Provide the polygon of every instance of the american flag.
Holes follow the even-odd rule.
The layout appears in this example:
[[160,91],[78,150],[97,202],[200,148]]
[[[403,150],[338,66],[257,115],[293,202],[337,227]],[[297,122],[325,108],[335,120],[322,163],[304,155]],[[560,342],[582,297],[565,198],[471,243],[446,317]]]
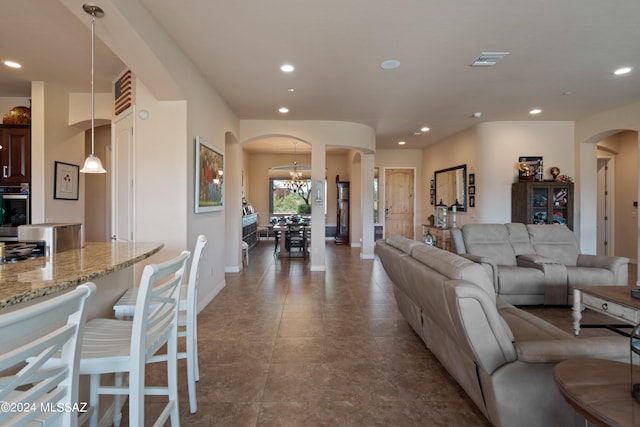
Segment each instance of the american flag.
[[132,74],[130,70],[126,70],[115,83],[114,85],[115,107],[114,111],[116,116],[123,112],[132,105]]

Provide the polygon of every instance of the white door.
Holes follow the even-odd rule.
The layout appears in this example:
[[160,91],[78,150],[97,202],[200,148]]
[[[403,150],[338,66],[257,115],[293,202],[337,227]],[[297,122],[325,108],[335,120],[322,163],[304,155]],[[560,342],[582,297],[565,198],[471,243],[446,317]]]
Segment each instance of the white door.
[[133,111],[132,109],[115,119],[113,132],[114,138],[112,152],[113,164],[112,189],[112,240],[123,241],[134,241],[134,212],[133,157],[134,142],[133,123]]

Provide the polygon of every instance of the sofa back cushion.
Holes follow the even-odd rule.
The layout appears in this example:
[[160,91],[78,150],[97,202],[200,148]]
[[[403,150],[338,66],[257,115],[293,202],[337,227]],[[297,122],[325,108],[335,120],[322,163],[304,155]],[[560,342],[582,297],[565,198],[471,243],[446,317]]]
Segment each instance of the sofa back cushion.
[[486,292],[490,298],[495,304],[496,296],[493,284],[491,279],[486,273],[481,265],[462,257],[447,251],[442,250],[429,245],[423,245],[415,247],[410,256],[417,260],[431,269],[441,274],[449,279],[462,280],[475,284]]
[[529,237],[536,254],[542,256],[549,258],[561,264],[568,266],[576,266],[578,257],[580,253],[577,241],[574,233],[564,224],[529,224],[527,227],[529,233]]
[[421,246],[425,244],[418,241],[399,235],[392,235],[387,238],[386,241],[389,245],[406,253],[406,254],[410,254],[413,248],[417,246]]
[[465,224],[462,228],[466,252],[474,255],[487,257],[495,261],[497,265],[506,265],[513,266],[517,265],[516,254],[511,244],[508,228],[503,224]]
[[530,241],[529,233],[525,224],[521,223],[508,223],[504,225],[507,228],[510,242],[516,256],[523,255],[532,255],[536,253]]

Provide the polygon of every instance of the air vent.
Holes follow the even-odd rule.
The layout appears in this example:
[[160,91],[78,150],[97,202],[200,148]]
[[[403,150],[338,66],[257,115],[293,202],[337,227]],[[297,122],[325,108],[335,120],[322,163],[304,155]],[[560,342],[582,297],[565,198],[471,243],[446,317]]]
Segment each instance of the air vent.
[[490,67],[495,65],[507,55],[510,53],[508,52],[482,52],[480,56],[470,64],[470,66],[479,67]]

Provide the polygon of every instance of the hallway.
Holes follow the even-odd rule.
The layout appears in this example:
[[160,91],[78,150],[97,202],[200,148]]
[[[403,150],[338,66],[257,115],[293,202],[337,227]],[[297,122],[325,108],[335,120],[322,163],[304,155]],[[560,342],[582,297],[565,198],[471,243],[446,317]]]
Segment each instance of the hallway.
[[489,424],[462,390],[429,352],[397,311],[389,281],[379,261],[359,260],[359,250],[327,242],[327,272],[309,272],[307,259],[274,260],[272,242],[263,241],[250,253],[250,266],[238,274],[226,274],[226,287],[199,315],[199,338],[201,377],[197,387],[199,411],[189,415],[186,384],[182,377],[184,363],[179,364],[181,423],[190,426],[481,426]]

